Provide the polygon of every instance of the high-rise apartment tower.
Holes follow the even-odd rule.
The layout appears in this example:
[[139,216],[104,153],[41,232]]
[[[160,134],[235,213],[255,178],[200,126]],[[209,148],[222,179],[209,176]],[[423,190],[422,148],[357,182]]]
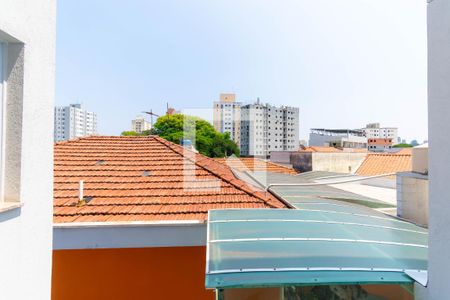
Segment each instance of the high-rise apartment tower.
[[240,142],[241,155],[246,156],[257,156],[268,157],[272,151],[294,151],[298,149],[299,145],[299,108],[285,106],[277,107],[267,104],[261,104],[258,99],[256,103],[245,105],[241,107],[241,144]]
[[86,136],[97,134],[97,117],[96,113],[85,110],[81,104],[71,104],[68,106],[63,106],[55,107],[54,120],[54,138],[55,142]]
[[216,130],[222,133],[228,132],[232,140],[240,147],[241,131],[241,102],[236,102],[236,98],[235,94],[220,94],[220,100],[214,102],[213,123]]

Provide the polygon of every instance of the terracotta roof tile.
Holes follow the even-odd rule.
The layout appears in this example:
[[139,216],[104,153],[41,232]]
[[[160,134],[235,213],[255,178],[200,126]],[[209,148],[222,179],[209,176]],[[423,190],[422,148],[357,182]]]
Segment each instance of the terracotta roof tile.
[[[111,137],[93,136],[55,144],[54,167],[54,222],[62,223],[69,222],[149,221],[170,220],[206,220],[207,210],[219,208],[282,208],[286,206],[270,194],[255,191],[244,182],[236,178],[227,166],[158,137]],[[82,205],[78,205],[79,180],[84,180],[84,195],[87,201]]]
[[412,170],[412,158],[411,154],[379,154],[369,153],[361,165],[356,172],[356,174],[364,176],[382,175],[383,174],[410,171]]

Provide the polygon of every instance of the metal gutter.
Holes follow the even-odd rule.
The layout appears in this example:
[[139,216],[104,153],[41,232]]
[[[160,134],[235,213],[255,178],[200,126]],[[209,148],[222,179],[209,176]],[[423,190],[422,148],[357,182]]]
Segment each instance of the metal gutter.
[[339,272],[343,271],[362,272],[360,271],[367,272],[389,272],[404,273],[410,276],[408,273],[413,272],[417,272],[426,274],[428,272],[425,270],[411,270],[407,269],[385,268],[355,268],[341,267],[343,268],[337,267],[300,267],[296,268],[295,267],[291,268],[263,268],[241,269],[228,269],[224,270],[212,271],[207,274],[218,274],[241,273],[266,272],[277,272],[308,271],[312,272],[317,271],[339,271]]
[[130,227],[153,226],[168,226],[193,225],[204,224],[204,221],[196,220],[183,220],[179,221],[175,220],[169,221],[130,221],[108,222],[81,222],[59,223],[53,223],[53,228],[90,228],[97,227],[95,228],[106,227]]
[[53,250],[84,249],[121,248],[169,247],[206,246],[206,234],[207,228],[206,223],[199,221],[171,221],[169,222],[103,222],[87,223],[55,224],[53,228]]

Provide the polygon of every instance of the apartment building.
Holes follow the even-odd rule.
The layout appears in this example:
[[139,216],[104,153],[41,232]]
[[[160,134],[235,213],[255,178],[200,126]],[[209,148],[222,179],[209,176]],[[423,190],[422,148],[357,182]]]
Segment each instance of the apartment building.
[[272,151],[292,151],[297,149],[299,144],[299,108],[285,106],[277,107],[267,104],[261,104],[258,98],[257,103],[245,105],[241,107],[241,141],[240,145],[241,155],[246,156],[260,156],[265,157],[269,156]]
[[241,131],[241,107],[242,103],[236,101],[236,95],[228,93],[229,94],[220,94],[219,101],[215,101],[213,105],[214,110],[213,113],[213,122],[214,128],[218,131],[222,133],[228,132],[232,140],[240,147]]
[[141,133],[144,131],[149,130],[152,128],[152,124],[144,119],[145,118],[141,116],[137,116],[132,122],[131,130],[137,133]]
[[0,137],[0,252],[0,299],[51,299],[52,229],[53,161],[53,116],[54,112],[56,1],[52,0],[0,0],[0,129],[2,133]]
[[93,112],[85,110],[82,104],[71,104],[68,106],[63,106],[55,107],[54,118],[54,138],[55,142],[97,134],[97,114]]
[[366,125],[366,127],[362,129],[365,135],[368,139],[389,139],[392,141],[392,145],[394,145],[398,143],[398,128],[392,127],[382,127],[381,128],[380,123],[371,123]]

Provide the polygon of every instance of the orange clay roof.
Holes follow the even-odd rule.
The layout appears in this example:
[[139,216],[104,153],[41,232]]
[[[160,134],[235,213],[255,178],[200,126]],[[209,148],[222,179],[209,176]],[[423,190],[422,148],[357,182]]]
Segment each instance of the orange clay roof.
[[299,150],[302,152],[341,152],[343,151],[334,147],[318,146],[309,146]]
[[278,173],[289,174],[298,174],[294,169],[263,160],[263,159],[247,157],[242,157],[238,158],[236,157],[234,158],[213,158],[217,161],[241,172],[246,171],[265,171]]
[[[255,190],[236,178],[228,167],[202,155],[186,150],[182,147],[156,136],[144,137],[116,137],[94,136],[54,144],[54,222],[92,222],[137,221],[188,220],[205,220],[209,209],[240,208],[285,208],[285,205],[270,194]],[[87,203],[78,207],[79,180],[84,180],[84,199],[92,199]]]
[[385,174],[389,173],[411,171],[412,169],[412,154],[381,154],[369,153],[361,165],[356,172],[356,174],[364,176],[369,176]]

